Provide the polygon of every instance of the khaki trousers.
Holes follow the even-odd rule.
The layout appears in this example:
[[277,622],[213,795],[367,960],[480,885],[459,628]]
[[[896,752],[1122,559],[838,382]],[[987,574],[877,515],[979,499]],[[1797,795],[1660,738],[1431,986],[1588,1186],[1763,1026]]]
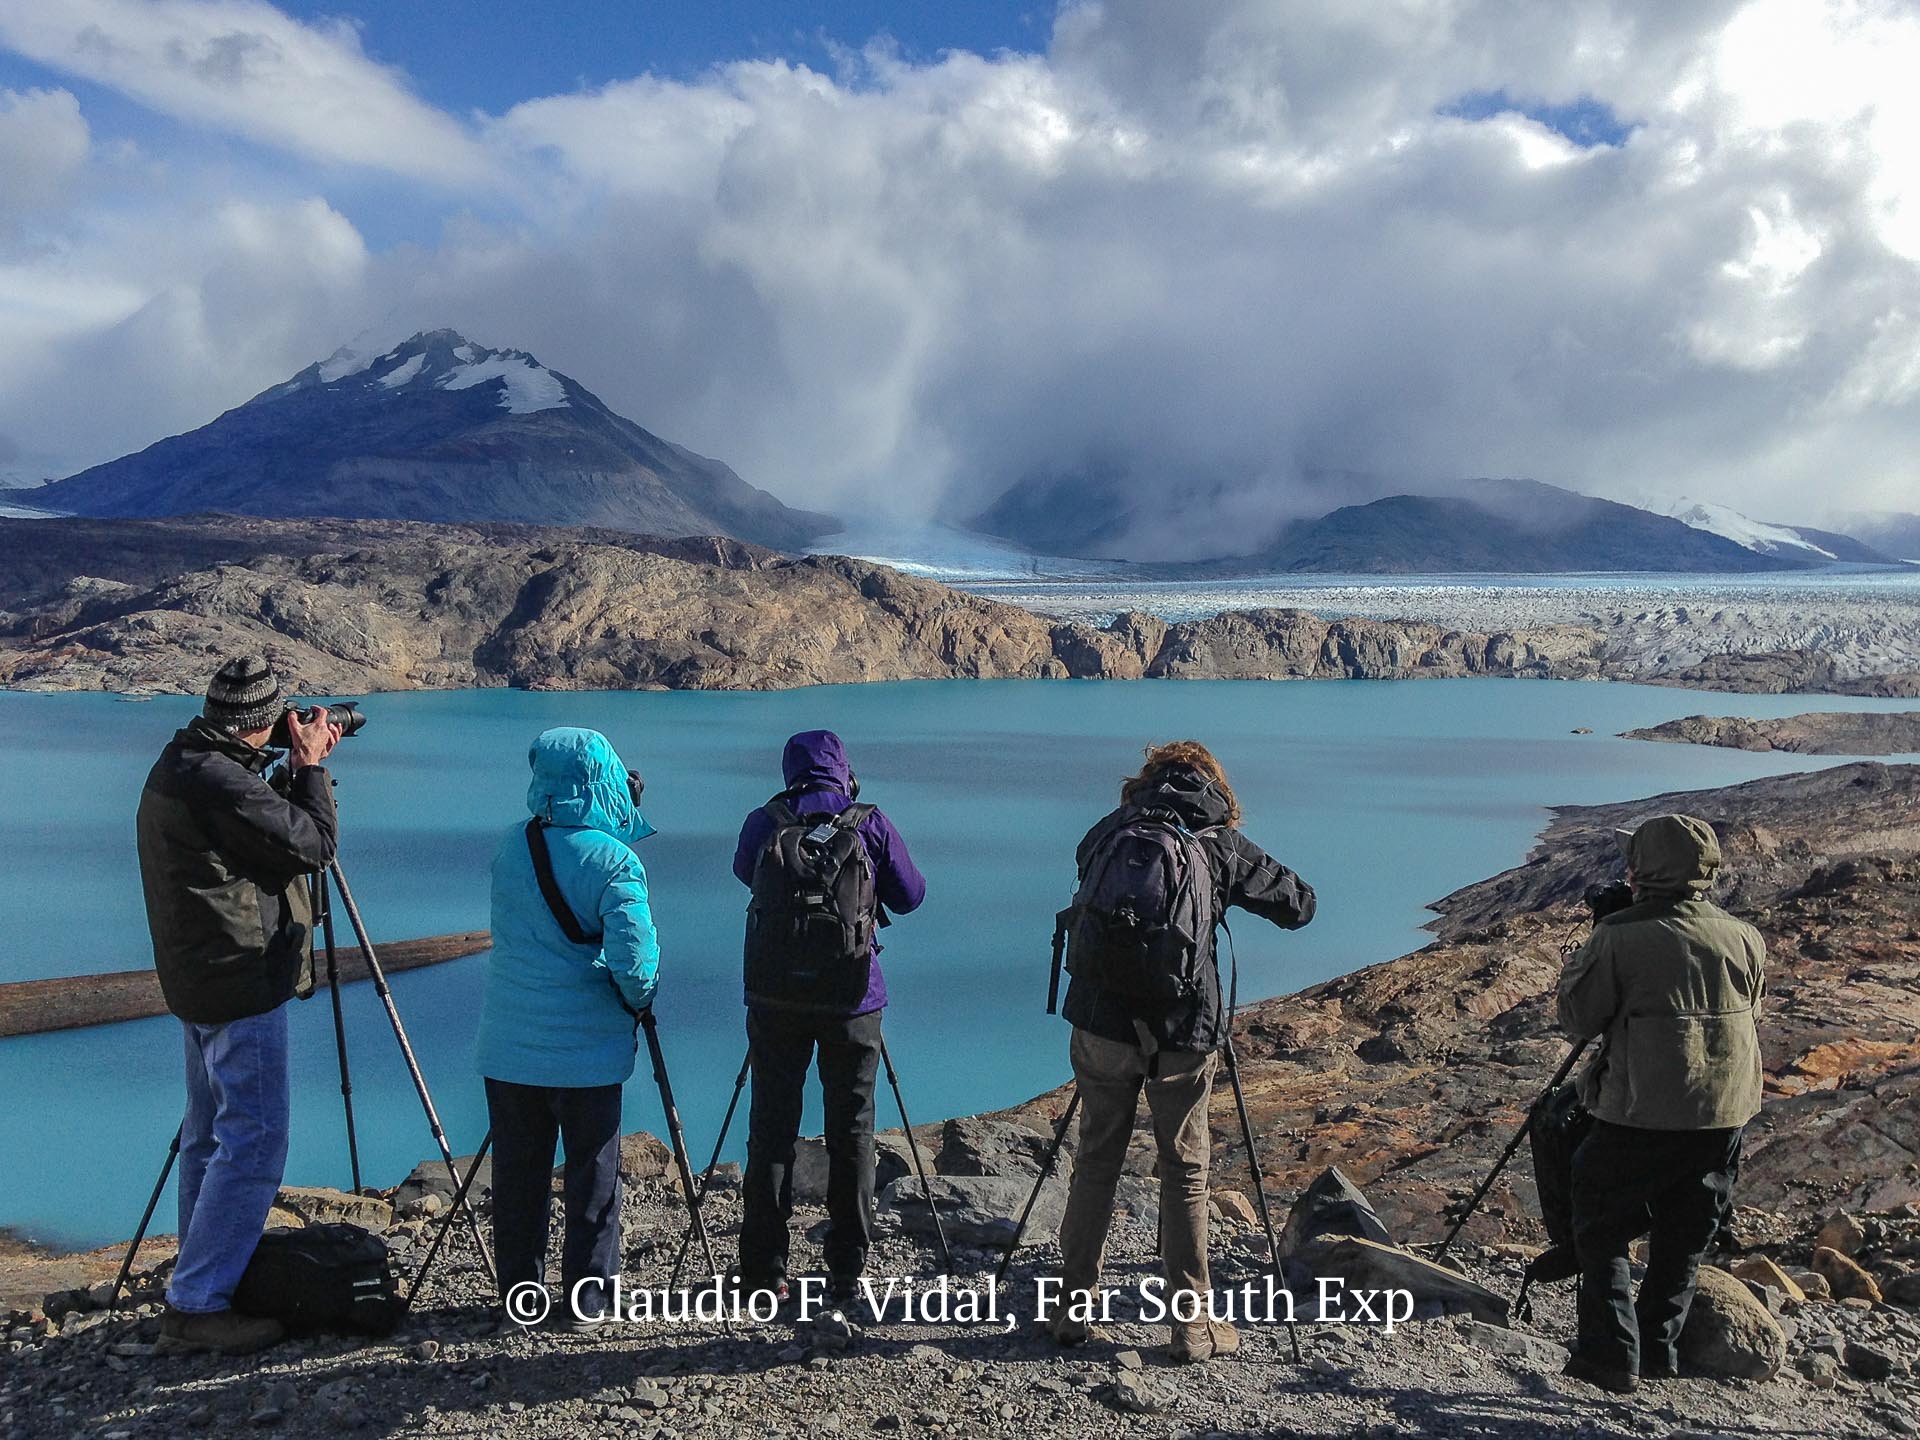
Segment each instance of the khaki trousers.
[[[1154,1076],[1148,1075],[1148,1055],[1140,1049],[1074,1028],[1070,1060],[1080,1095],[1079,1144],[1062,1226],[1063,1286],[1069,1297],[1097,1289],[1116,1189],[1133,1131],[1140,1092],[1145,1090],[1157,1145],[1161,1215],[1161,1255],[1170,1301],[1181,1290],[1208,1293],[1207,1231],[1209,1148],[1208,1104],[1217,1062],[1216,1053],[1160,1051]],[[1204,1318],[1197,1326],[1174,1328],[1206,1334]]]

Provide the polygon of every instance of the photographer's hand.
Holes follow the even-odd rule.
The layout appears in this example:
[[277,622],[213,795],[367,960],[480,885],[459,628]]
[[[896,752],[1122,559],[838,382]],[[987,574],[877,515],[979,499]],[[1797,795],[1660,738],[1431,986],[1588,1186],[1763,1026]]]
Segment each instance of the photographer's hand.
[[287,726],[290,739],[288,767],[295,772],[310,766],[321,764],[331,753],[343,733],[343,727],[329,720],[304,723],[297,711],[290,711],[287,717]]

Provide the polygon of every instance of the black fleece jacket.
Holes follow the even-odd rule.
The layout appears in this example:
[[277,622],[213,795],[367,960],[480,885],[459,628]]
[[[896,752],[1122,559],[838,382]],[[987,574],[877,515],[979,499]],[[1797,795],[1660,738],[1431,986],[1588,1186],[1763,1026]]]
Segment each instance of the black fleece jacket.
[[278,755],[246,744],[198,717],[174,736],[150,771],[139,804],[137,830],[140,865],[157,972],[167,1006],[178,1018],[195,1023],[218,1024],[270,1011],[294,995],[312,991],[312,910],[306,877],[327,867],[336,852],[336,816],[328,773],[318,765],[266,778]]
[[[1316,906],[1315,892],[1305,881],[1225,822],[1228,809],[1223,799],[1194,773],[1176,768],[1141,803],[1122,805],[1093,826],[1076,850],[1077,871],[1083,881],[1089,859],[1111,831],[1144,808],[1171,808],[1203,843],[1213,863],[1216,915],[1233,905],[1285,929],[1298,929],[1312,921]],[[1108,1039],[1139,1045],[1136,1017],[1145,1023],[1158,1048],[1198,1053],[1218,1049],[1227,1037],[1227,1020],[1213,935],[1207,935],[1198,961],[1202,988],[1191,1004],[1164,1016],[1139,1017],[1123,1003],[1077,977],[1071,981],[1061,1013],[1071,1024]]]

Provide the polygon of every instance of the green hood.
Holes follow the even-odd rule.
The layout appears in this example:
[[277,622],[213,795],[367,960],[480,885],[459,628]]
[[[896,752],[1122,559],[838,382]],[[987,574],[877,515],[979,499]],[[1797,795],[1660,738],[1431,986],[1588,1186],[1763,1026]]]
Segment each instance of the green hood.
[[1660,895],[1698,895],[1707,891],[1722,863],[1722,852],[1716,834],[1707,822],[1687,815],[1664,815],[1648,820],[1632,831],[1616,831],[1616,837],[1632,871],[1636,888],[1642,893]]

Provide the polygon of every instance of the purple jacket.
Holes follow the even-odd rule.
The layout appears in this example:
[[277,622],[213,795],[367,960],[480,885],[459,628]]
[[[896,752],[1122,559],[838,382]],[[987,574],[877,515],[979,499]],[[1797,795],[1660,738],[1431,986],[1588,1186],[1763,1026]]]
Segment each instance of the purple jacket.
[[[840,738],[829,730],[796,733],[787,743],[783,757],[784,797],[798,815],[837,814],[851,803],[855,784]],[[890,820],[876,807],[859,828],[874,869],[876,892],[881,905],[896,915],[916,910],[925,897],[925,880],[911,858],[906,843]],[[741,829],[732,866],[741,883],[751,886],[756,862],[773,834],[773,822],[763,807],[750,812]],[[876,937],[867,993],[853,1014],[864,1014],[881,1009],[887,1002],[886,985],[877,957],[881,948]]]

